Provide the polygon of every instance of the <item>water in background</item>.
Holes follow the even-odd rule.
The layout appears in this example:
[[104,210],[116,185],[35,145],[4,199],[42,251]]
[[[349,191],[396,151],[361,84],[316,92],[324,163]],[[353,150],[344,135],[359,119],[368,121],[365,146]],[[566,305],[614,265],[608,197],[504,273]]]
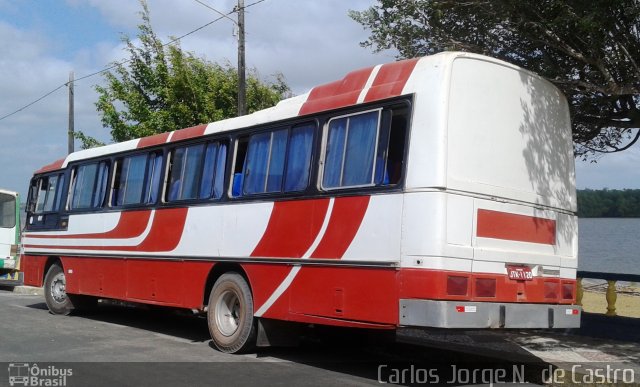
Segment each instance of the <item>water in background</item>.
[[640,274],[640,218],[584,218],[579,220],[579,270],[617,273]]

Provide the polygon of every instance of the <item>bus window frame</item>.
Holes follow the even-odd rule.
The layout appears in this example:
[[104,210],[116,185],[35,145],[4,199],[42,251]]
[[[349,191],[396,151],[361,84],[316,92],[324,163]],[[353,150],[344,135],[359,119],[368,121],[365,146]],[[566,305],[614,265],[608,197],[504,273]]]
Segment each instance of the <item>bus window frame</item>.
[[[322,144],[320,158],[318,166],[318,179],[317,184],[318,190],[329,192],[337,190],[354,189],[369,188],[381,186],[375,182],[376,174],[376,170],[375,166],[379,150],[380,132],[386,128],[382,128],[384,107],[379,107],[373,109],[363,110],[332,117],[327,120],[323,125]],[[340,185],[333,187],[324,187],[324,179],[326,164],[326,160],[330,125],[332,121],[366,114],[373,112],[378,112],[372,167],[371,179],[371,183],[351,185]],[[340,174],[340,179],[342,182],[345,166],[346,151],[348,135],[349,131],[347,126],[345,137],[345,142],[342,157],[342,164]]]
[[[34,215],[40,215],[64,212],[62,200],[67,184],[67,174],[65,170],[58,170],[53,172],[42,174],[32,178],[32,182],[35,180],[38,184],[30,184],[29,194],[28,197],[27,212]],[[56,203],[58,204],[58,208],[47,211],[37,211],[37,203],[43,179],[49,179],[55,175],[58,179],[56,185],[56,189],[54,193],[53,206],[55,207]],[[48,191],[43,204],[45,204],[49,194]],[[62,179],[62,184],[60,184],[60,179]],[[34,190],[35,192],[35,198],[34,195]]]
[[[107,199],[110,177],[113,172],[113,161],[111,157],[100,157],[102,158],[88,159],[76,164],[70,165],[66,168],[69,170],[69,178],[65,185],[66,200],[64,208],[56,212],[60,213],[65,212],[71,213],[94,212],[99,211],[105,208],[105,203]],[[86,165],[95,164],[99,166],[101,162],[106,162],[108,168],[107,181],[105,189],[105,194],[100,205],[82,208],[71,208],[71,204],[73,199],[72,189],[75,189],[74,182],[78,168]],[[94,193],[97,181],[96,179],[93,190]]]
[[[230,143],[234,141],[227,136],[217,136],[215,137],[208,137],[204,139],[198,138],[197,141],[191,141],[172,143],[166,150],[165,169],[164,178],[162,186],[161,203],[168,206],[180,206],[200,203],[219,202],[224,200],[226,192],[224,185],[226,184],[228,169],[229,169]],[[203,153],[198,167],[197,184],[197,198],[177,199],[169,200],[168,196],[171,188],[171,173],[173,166],[173,160],[174,154],[177,149],[203,145]],[[206,159],[206,153],[209,146],[217,143],[218,153],[222,146],[226,147],[226,154],[224,160],[224,169],[222,172],[222,188],[220,197],[216,198],[213,192],[217,175],[214,174],[214,180],[212,183],[212,192],[209,197],[199,198],[204,176],[204,167]],[[214,162],[214,173],[218,166],[218,155],[217,153]]]
[[[109,156],[111,168],[107,188],[107,194],[105,198],[105,203],[100,207],[96,207],[96,209],[105,209],[124,210],[134,208],[147,208],[156,206],[162,202],[161,198],[163,197],[166,183],[167,173],[167,148],[153,148],[141,150],[136,150],[132,152],[125,152]],[[142,184],[141,201],[136,203],[123,204],[119,205],[113,203],[113,196],[116,179],[121,177],[117,174],[117,170],[123,160],[127,158],[133,158],[141,155],[146,155],[144,172],[144,176]],[[153,176],[149,176],[148,172],[149,166],[149,157],[154,153],[162,158],[161,168],[159,172],[160,176],[157,196],[153,202],[147,202],[143,197],[149,185],[153,180]]]
[[[283,198],[305,196],[317,196],[316,192],[309,191],[314,189],[314,173],[317,173],[317,147],[321,137],[318,133],[320,127],[318,117],[305,117],[304,119],[300,119],[289,121],[270,123],[266,126],[255,129],[249,128],[243,128],[233,139],[233,152],[227,152],[232,154],[233,161],[230,168],[228,168],[230,176],[227,180],[228,187],[225,191],[229,200],[255,200],[273,198]],[[244,192],[245,170],[249,148],[250,139],[257,135],[269,133],[273,139],[273,132],[287,130],[287,140],[285,146],[284,164],[282,178],[279,191],[248,193]],[[307,182],[303,189],[286,191],[284,189],[286,176],[289,165],[289,146],[293,130],[307,125],[311,127],[312,134],[311,147],[310,146],[311,155],[309,160]],[[243,177],[242,191],[240,195],[233,195],[233,182],[236,169],[240,165],[242,165],[241,173]],[[241,143],[246,144],[246,148],[244,152],[244,158],[239,165],[238,152]],[[271,152],[272,142],[271,138],[269,157]],[[265,176],[265,185],[268,180],[268,176]]]

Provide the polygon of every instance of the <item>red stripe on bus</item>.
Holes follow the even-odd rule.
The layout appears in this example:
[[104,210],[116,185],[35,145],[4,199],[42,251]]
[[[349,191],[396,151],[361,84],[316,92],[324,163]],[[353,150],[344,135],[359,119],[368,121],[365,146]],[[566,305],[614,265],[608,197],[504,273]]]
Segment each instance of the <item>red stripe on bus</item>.
[[44,166],[40,169],[35,172],[35,174],[50,172],[52,171],[61,169],[62,166],[66,158],[62,158],[50,164]]
[[367,93],[364,101],[367,102],[388,98],[400,95],[408,79],[416,65],[419,59],[420,58],[416,58],[382,65],[371,87]]
[[116,226],[110,231],[99,233],[75,234],[55,235],[25,234],[25,237],[31,238],[62,239],[92,239],[96,238],[105,239],[115,239],[134,238],[139,236],[143,233],[147,226],[150,218],[151,212],[150,210],[145,210],[141,211],[130,211],[121,213],[120,217]]
[[477,216],[477,236],[479,237],[545,244],[551,245],[555,245],[556,241],[556,222],[555,220],[489,210],[479,209]]
[[115,251],[157,252],[165,252],[174,250],[180,242],[184,229],[186,218],[188,212],[188,208],[176,208],[172,209],[157,210],[149,233],[146,237],[139,245],[133,246],[75,246],[35,245],[32,244],[23,246],[26,248],[43,248],[63,250]]
[[166,143],[167,140],[170,133],[169,132],[166,132],[162,133],[146,137],[140,139],[137,145],[138,149],[146,147],[158,145]]
[[357,196],[353,197],[336,198],[333,207],[332,213],[326,230],[323,238],[311,256],[311,258],[340,259],[344,254],[353,240],[361,224],[369,204],[370,196]]
[[251,254],[252,257],[290,257],[301,258],[309,248],[319,233],[327,211],[329,199],[318,199],[316,200],[303,200],[275,202],[266,230],[261,239]]
[[187,128],[178,130],[174,132],[171,138],[171,142],[174,142],[187,139],[195,138],[203,135],[207,126],[207,124],[200,125]]
[[316,87],[312,89],[306,101],[302,106],[299,112],[299,116],[347,106],[355,104],[374,67],[370,67],[349,73],[341,80]]

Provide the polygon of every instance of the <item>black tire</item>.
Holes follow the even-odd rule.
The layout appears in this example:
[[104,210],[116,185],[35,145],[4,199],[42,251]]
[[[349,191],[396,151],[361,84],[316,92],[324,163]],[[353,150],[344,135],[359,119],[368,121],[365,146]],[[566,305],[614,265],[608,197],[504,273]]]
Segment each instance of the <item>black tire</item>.
[[66,293],[66,280],[64,271],[60,265],[56,263],[50,267],[45,277],[44,286],[44,293],[47,307],[52,314],[63,315],[69,315],[74,310],[74,306],[71,300]]
[[240,274],[233,272],[223,274],[215,283],[209,298],[207,318],[209,330],[214,344],[221,352],[230,353],[241,353],[249,351],[255,347],[257,328],[257,324],[253,315],[253,298],[249,287],[246,281]]

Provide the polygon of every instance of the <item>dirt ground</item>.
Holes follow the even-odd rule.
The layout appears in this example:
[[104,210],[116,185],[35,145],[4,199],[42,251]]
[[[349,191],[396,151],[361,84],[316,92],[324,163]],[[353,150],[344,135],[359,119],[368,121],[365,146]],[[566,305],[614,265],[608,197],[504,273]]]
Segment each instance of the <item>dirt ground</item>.
[[[616,315],[621,316],[640,318],[640,297],[637,292],[638,288],[631,289],[627,288],[622,289],[618,288],[618,292],[616,304]],[[607,307],[607,302],[605,298],[605,293],[601,291],[591,291],[585,289],[582,302],[583,310],[590,313],[606,313]]]

